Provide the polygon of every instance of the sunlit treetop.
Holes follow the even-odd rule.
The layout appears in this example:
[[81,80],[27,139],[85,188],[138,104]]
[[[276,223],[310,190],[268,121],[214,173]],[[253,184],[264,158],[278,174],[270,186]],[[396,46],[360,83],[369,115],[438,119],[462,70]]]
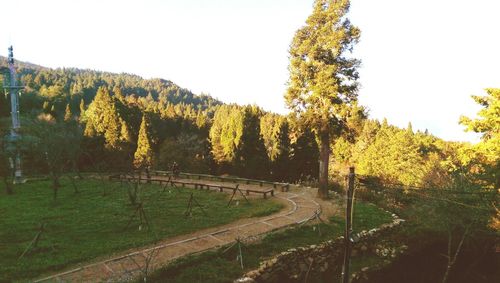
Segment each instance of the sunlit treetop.
[[357,93],[358,85],[356,81],[359,76],[357,71],[360,61],[350,56],[353,46],[359,41],[360,30],[352,24],[346,16],[350,6],[350,1],[344,0],[338,1],[316,0],[313,12],[306,21],[306,25],[297,31],[290,47],[290,63],[289,67],[290,75],[286,97],[286,103],[304,122],[319,134],[323,132],[329,132],[338,133],[346,116],[349,116],[349,106],[357,101]]
[[478,113],[479,119],[473,120],[467,117],[461,116],[460,123],[467,126],[466,131],[472,131],[483,134],[482,140],[499,139],[500,137],[500,89],[490,88],[486,90],[487,96],[472,96],[475,101],[483,107]]

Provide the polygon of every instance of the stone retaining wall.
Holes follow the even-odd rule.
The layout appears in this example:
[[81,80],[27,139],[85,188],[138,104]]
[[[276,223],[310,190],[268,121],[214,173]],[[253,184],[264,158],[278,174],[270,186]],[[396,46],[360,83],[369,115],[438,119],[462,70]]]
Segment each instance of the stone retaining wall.
[[[333,240],[327,241],[320,244],[290,249],[281,253],[276,256],[261,263],[258,269],[248,272],[241,278],[234,281],[235,283],[266,282],[304,282],[305,278],[314,274],[320,274],[333,267],[342,267],[344,251],[344,237],[342,236]],[[353,247],[353,253],[376,249],[376,241],[385,235],[390,234],[392,229],[401,224],[404,220],[399,218],[393,214],[393,222],[381,225],[380,227],[358,233],[356,235],[358,239]]]

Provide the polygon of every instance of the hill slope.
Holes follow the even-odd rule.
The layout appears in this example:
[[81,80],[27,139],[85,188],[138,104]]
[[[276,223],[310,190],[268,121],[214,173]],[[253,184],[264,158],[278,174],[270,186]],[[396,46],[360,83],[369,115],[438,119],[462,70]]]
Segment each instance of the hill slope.
[[[63,68],[53,69],[26,62],[16,61],[16,65],[20,81],[27,87],[25,93],[29,96],[39,96],[37,100],[51,100],[49,101],[63,100],[72,104],[78,103],[82,98],[87,104],[92,101],[97,91],[100,86],[106,86],[111,90],[116,88],[120,90],[122,95],[127,96],[133,95],[139,97],[145,97],[149,96],[156,101],[162,101],[177,104],[181,103],[190,104],[198,108],[205,108],[211,105],[223,104],[221,102],[207,95],[196,95],[189,90],[181,87],[168,80],[156,78],[152,79],[145,79],[136,75],[123,73],[119,74],[86,69],[70,68]],[[7,59],[0,55],[0,67],[7,67]]]

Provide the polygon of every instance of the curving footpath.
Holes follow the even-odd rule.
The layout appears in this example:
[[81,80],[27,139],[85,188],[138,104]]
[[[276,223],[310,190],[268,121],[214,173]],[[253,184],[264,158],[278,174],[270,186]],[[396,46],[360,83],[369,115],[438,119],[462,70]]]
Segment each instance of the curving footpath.
[[32,281],[35,282],[121,282],[135,279],[143,274],[159,268],[178,258],[233,243],[238,239],[250,239],[272,231],[307,221],[314,216],[317,211],[321,211],[321,205],[302,189],[293,189],[289,192],[275,192],[275,197],[283,200],[287,203],[288,211],[265,217],[240,220],[234,223],[214,228],[207,229],[189,234],[167,239],[153,246],[130,252],[105,260],[81,266],[77,268]]

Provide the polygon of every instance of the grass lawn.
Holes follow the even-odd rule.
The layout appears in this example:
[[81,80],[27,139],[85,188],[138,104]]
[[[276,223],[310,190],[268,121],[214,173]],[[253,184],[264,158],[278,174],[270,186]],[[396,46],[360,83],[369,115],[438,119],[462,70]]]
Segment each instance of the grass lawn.
[[[343,234],[344,224],[345,223],[343,218],[337,216],[330,218],[330,224],[321,224],[314,226],[307,225],[267,235],[261,242],[244,247],[242,251],[243,255],[245,271],[241,269],[239,262],[235,261],[238,252],[234,248],[226,253],[222,254],[223,249],[186,257],[177,261],[163,269],[153,274],[148,280],[148,282],[167,282],[171,283],[192,282],[203,282],[218,283],[231,282],[245,272],[257,268],[262,260],[266,258],[291,248],[316,244],[335,238]],[[361,202],[357,202],[355,206],[355,210],[353,227],[355,232],[373,228],[392,221],[391,215],[371,204]],[[321,231],[321,235],[319,234],[318,227]]]
[[[144,225],[139,230],[139,221],[137,216],[128,229],[125,229],[136,208],[130,204],[126,184],[114,183],[88,179],[76,181],[81,192],[75,194],[69,180],[63,179],[57,200],[53,200],[53,193],[49,181],[35,181],[15,186],[15,195],[6,195],[0,185],[0,281],[25,280],[87,260],[154,242],[158,239],[184,234],[205,228],[229,223],[240,218],[267,215],[278,211],[284,206],[272,199],[265,200],[261,199],[252,201],[250,205],[240,201],[238,206],[226,207],[229,195],[216,192],[210,192],[185,189],[178,190],[170,188],[164,192],[159,185],[141,185],[140,196],[151,230]],[[41,223],[45,223],[45,230],[41,236],[38,247],[19,259],[21,255],[38,232]],[[184,217],[191,192],[204,209],[208,216],[203,214],[199,208],[195,207],[191,217]],[[103,188],[107,189],[103,197]]]

